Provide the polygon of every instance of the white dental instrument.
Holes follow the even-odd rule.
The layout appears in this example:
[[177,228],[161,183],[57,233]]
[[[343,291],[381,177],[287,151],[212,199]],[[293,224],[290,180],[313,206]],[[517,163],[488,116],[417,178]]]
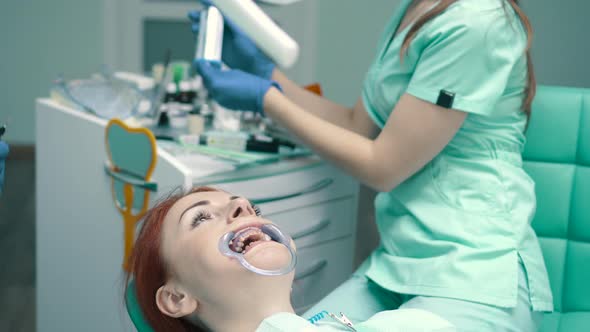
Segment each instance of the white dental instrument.
[[224,28],[224,19],[219,9],[213,6],[209,6],[200,13],[200,24],[196,54],[195,55],[195,59],[203,59],[216,65],[221,69],[222,55],[222,47]]
[[[299,55],[299,47],[296,41],[294,40],[285,32],[252,0],[212,0],[213,4],[228,18],[231,20],[245,32],[265,54],[272,58],[279,66],[286,68],[291,67],[296,61]],[[287,4],[295,1],[277,1],[267,0],[263,2],[268,2],[274,4]]]

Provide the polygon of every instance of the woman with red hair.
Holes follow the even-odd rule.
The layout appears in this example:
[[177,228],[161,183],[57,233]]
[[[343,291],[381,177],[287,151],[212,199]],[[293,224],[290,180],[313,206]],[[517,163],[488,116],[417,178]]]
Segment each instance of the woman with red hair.
[[[350,331],[349,327],[329,318],[315,324],[294,314],[290,299],[294,272],[273,276],[257,274],[245,268],[236,260],[221,253],[218,244],[224,234],[235,233],[248,229],[259,229],[272,223],[262,217],[249,201],[244,198],[208,187],[199,187],[186,194],[171,195],[154,206],[146,216],[131,257],[131,271],[127,277],[135,280],[136,299],[145,318],[155,332],[196,331],[315,331]],[[388,326],[388,331],[454,331],[453,327],[441,318],[422,310],[408,309],[380,313],[357,326],[374,329],[378,326]],[[265,270],[276,270],[289,264],[292,258],[288,247],[267,237],[257,237],[255,242],[245,241],[233,244],[233,248],[251,264]]]

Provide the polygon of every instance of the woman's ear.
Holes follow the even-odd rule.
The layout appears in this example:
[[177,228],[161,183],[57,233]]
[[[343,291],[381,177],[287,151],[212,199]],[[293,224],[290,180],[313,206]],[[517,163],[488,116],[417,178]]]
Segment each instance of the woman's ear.
[[171,283],[167,283],[159,288],[156,294],[156,303],[160,311],[166,315],[175,318],[183,317],[191,314],[195,312],[198,306],[198,301],[185,291]]

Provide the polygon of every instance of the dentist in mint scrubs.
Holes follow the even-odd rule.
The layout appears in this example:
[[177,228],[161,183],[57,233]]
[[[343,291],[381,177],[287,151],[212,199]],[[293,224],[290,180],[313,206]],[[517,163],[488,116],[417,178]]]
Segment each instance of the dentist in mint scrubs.
[[533,182],[523,170],[521,154],[525,141],[525,131],[535,90],[535,80],[529,52],[532,34],[529,21],[515,0],[403,0],[382,33],[372,65],[368,68],[358,102],[350,108],[305,91],[287,77],[238,29],[230,22],[224,40],[224,62],[232,69],[221,70],[201,60],[195,64],[213,98],[226,108],[256,111],[268,116],[295,135],[322,157],[365,184],[380,192],[375,200],[376,220],[381,239],[379,246],[351,277],[308,312],[308,317],[321,311],[342,312],[353,322],[362,322],[379,312],[401,308],[424,309],[446,319],[460,331],[538,331],[543,312],[553,311],[553,302],[543,258],[536,235],[530,225],[536,204]]

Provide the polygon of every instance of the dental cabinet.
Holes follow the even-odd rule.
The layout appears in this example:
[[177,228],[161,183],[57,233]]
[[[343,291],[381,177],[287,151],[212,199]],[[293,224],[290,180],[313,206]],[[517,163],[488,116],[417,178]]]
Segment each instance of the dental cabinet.
[[[36,162],[37,214],[36,219],[37,331],[134,331],[123,301],[124,275],[122,260],[124,249],[124,227],[122,218],[114,204],[111,189],[111,178],[105,173],[105,128],[107,121],[67,107],[48,99],[38,99],[36,107]],[[157,147],[157,162],[151,180],[157,184],[158,190],[150,196],[150,204],[177,187],[186,188],[197,185],[210,185],[258,202],[264,216],[275,223],[293,238],[297,246],[298,261],[292,299],[295,310],[301,314],[349,277],[353,269],[358,193],[358,182],[330,166],[315,156],[300,157],[243,168],[233,169],[227,162],[197,155],[189,156],[177,155],[158,140]]]

